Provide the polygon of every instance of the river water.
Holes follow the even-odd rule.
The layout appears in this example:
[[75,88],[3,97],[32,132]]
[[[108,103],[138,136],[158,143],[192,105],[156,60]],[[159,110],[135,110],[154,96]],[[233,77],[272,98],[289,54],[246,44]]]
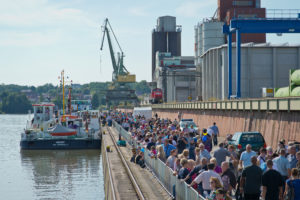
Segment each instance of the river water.
[[102,169],[102,163],[100,150],[77,150],[67,151],[63,150],[55,151],[20,151],[20,134],[25,127],[29,115],[0,115],[0,199],[15,200],[39,200],[43,199],[82,200],[104,199],[104,183]]

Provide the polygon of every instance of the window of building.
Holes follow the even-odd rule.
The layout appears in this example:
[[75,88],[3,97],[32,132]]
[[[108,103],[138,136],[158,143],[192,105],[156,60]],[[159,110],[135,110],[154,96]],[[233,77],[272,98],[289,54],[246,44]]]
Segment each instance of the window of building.
[[241,1],[235,0],[237,1],[233,1],[233,6],[253,6],[253,1]]
[[255,14],[240,14],[239,13],[238,18],[243,19],[248,19],[257,18],[257,15]]
[[195,81],[195,76],[187,75],[181,75],[183,76],[177,75],[178,76],[174,75],[176,76],[176,81],[182,81],[187,82],[192,81],[190,82]]

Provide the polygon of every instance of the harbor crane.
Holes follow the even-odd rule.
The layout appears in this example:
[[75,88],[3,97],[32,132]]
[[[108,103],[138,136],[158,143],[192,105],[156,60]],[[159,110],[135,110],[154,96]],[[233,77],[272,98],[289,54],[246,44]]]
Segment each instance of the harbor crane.
[[[125,56],[109,21],[107,17],[104,22],[103,29],[103,35],[100,50],[103,51],[104,40],[107,35],[107,39],[113,68],[112,79],[112,84],[107,91],[106,96],[106,101],[107,105],[111,105],[114,102],[118,102],[122,101],[127,102],[131,102],[135,104],[139,101],[136,95],[134,90],[131,90],[128,84],[136,82],[136,77],[134,74],[130,74],[124,65],[123,61]],[[116,58],[112,43],[111,32],[119,48],[119,52],[117,52],[117,56]]]

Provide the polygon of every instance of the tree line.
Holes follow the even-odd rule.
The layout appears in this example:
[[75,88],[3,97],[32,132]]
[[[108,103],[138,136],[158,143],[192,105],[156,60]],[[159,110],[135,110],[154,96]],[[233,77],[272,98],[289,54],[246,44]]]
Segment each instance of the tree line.
[[[53,102],[60,110],[62,107],[62,91],[61,86],[57,85],[57,86],[48,83],[41,86],[24,86],[12,84],[7,85],[3,84],[0,85],[0,113],[16,114],[17,113],[26,113],[32,109],[31,103],[40,103],[38,102],[30,102],[27,98],[25,94],[21,93],[22,90],[29,90],[36,95],[40,96],[39,100],[40,102],[47,101],[47,99],[44,99],[42,95],[43,93],[47,93]],[[92,104],[95,109],[102,105],[106,105],[105,98],[106,91],[111,83],[112,82],[92,82],[85,84],[74,84],[72,88],[72,99],[77,99],[78,96],[83,95],[92,95]],[[135,90],[137,95],[150,94],[151,90],[146,81],[142,81],[134,83],[130,83],[130,87]]]
[[29,110],[32,110],[32,105],[30,101],[28,99],[25,94],[12,92],[8,93],[9,92],[2,92],[0,95],[1,102],[0,105],[0,113],[15,114],[23,114],[28,113]]

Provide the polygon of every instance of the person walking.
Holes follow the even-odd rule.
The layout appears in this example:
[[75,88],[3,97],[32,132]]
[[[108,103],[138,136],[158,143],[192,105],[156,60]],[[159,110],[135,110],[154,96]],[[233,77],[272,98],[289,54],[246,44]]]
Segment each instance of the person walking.
[[182,132],[180,132],[180,134],[177,140],[177,145],[176,145],[178,149],[178,154],[181,154],[186,147],[188,143],[187,139],[184,137],[184,133]]
[[252,155],[251,160],[252,165],[250,166],[248,166],[243,170],[242,175],[240,182],[240,191],[244,193],[245,200],[259,200],[260,196],[260,190],[262,179],[262,172],[261,168],[256,165],[257,163],[257,157]]
[[281,200],[282,198],[284,181],[283,180],[280,173],[273,169],[273,161],[271,160],[267,160],[266,163],[267,167],[267,171],[265,172],[264,173],[262,177],[262,186],[263,184],[262,198],[264,200]]
[[296,168],[297,163],[298,161],[296,157],[296,146],[289,146],[288,149],[289,153],[287,157],[287,158],[289,162],[291,170],[292,168]]
[[202,181],[203,191],[206,194],[210,194],[212,187],[211,189],[210,183],[210,179],[211,177],[215,177],[219,179],[220,183],[223,185],[222,179],[221,179],[220,175],[213,171],[215,166],[213,163],[209,163],[211,164],[208,164],[208,171],[205,171],[199,174],[192,182],[189,186],[190,187],[191,187],[195,184],[200,184]]
[[241,155],[240,160],[240,164],[244,169],[249,166],[251,165],[251,158],[254,156],[256,156],[256,152],[252,151],[252,147],[249,143],[246,147],[246,151],[244,151]]
[[226,161],[226,157],[231,157],[231,156],[230,152],[226,149],[224,147],[224,143],[220,143],[219,145],[219,149],[216,150],[213,155],[216,159],[217,161],[217,165],[220,166],[221,166],[222,162]]
[[260,156],[259,154],[257,162],[258,166],[260,166],[263,171],[266,171],[267,168],[266,163],[266,156],[267,150],[265,148],[261,148],[260,151]]
[[200,161],[202,158],[205,158],[209,160],[211,159],[211,156],[207,149],[205,149],[205,145],[201,143],[199,146],[200,150],[200,152],[198,156],[200,157]]
[[213,139],[213,143],[215,147],[216,145],[217,147],[218,143],[219,130],[218,127],[216,125],[216,121],[215,123],[214,121],[213,126],[209,127],[212,131],[213,129],[213,136],[212,134]]
[[282,176],[284,181],[286,181],[290,175],[291,173],[290,165],[288,159],[285,157],[286,153],[285,149],[282,148],[279,152],[280,152],[280,156],[278,157],[273,159],[273,162],[276,163],[277,170],[281,175]]
[[293,168],[291,172],[291,177],[286,183],[284,196],[289,200],[300,200],[300,184],[299,173],[298,169],[294,168]]
[[230,195],[232,191],[232,189],[236,187],[236,178],[234,174],[229,167],[229,162],[225,161],[221,163],[222,172],[221,177],[223,182],[223,186],[224,190],[228,191],[229,193]]

